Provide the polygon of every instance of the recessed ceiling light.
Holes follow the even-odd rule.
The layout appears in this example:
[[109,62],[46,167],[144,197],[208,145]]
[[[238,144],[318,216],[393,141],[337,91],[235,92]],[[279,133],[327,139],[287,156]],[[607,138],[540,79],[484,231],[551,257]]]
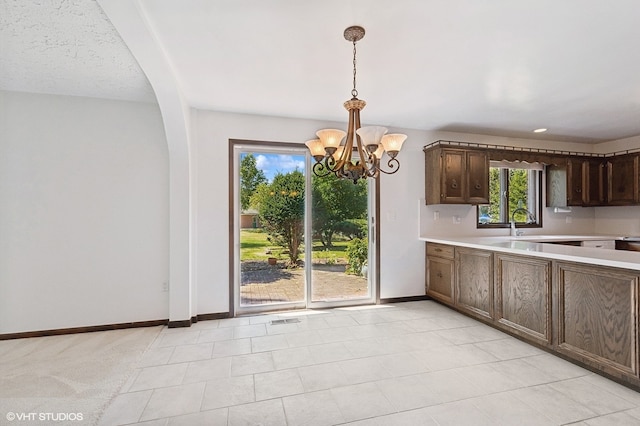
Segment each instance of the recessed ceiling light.
[[532,131],[535,133],[542,133],[547,131],[549,129],[543,128],[539,128]]

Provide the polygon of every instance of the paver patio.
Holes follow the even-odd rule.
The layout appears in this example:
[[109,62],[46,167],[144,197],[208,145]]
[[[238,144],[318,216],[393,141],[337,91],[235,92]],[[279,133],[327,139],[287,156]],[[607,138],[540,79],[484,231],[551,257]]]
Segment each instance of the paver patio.
[[[270,265],[266,262],[254,261],[242,262],[241,287],[241,305],[267,304],[265,303],[303,301],[305,284],[304,268],[291,269],[285,268],[282,264]],[[314,264],[312,271],[313,288],[312,301],[344,299],[367,296],[368,292],[368,280],[360,276],[349,275],[344,272],[346,265],[334,265]]]

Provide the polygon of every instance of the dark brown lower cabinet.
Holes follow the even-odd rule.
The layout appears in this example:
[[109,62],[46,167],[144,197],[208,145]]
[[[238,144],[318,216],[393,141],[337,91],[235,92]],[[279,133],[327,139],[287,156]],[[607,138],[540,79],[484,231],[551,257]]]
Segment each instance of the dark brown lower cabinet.
[[551,262],[544,259],[525,256],[519,256],[496,253],[495,258],[496,319],[500,325],[519,335],[533,340],[542,345],[550,346],[552,340],[551,315]]
[[556,263],[557,325],[557,351],[614,375],[631,375],[638,378],[638,272],[561,262]]
[[454,260],[454,247],[439,244],[427,243],[426,250],[426,294],[435,299],[448,304],[453,304],[454,298],[454,281],[455,277]]
[[640,272],[596,265],[546,259],[538,257],[445,245],[427,243],[427,294],[459,311],[463,312],[495,327],[568,358],[640,390],[640,303],[638,299],[640,290]]
[[493,299],[493,252],[459,247],[455,249],[456,265],[455,306],[471,315],[493,320]]

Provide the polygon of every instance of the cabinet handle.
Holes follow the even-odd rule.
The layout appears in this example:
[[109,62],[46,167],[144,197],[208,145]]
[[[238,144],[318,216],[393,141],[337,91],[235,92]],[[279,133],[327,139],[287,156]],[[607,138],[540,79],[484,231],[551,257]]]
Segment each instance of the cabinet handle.
[[482,189],[481,188],[481,185],[478,183],[475,184],[475,189],[478,190]]
[[451,184],[451,188],[456,189],[458,188],[458,184],[456,180],[454,179]]
[[443,250],[439,248],[435,248],[434,251],[439,252],[441,252]]
[[581,189],[577,189],[575,190],[577,193],[581,193]]
[[438,278],[443,278],[443,274],[440,272],[438,272],[437,275]]

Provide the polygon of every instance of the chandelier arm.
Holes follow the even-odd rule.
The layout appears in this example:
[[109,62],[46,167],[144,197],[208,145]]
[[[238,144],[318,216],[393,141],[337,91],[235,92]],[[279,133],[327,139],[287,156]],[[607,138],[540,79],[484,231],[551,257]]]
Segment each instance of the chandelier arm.
[[[369,154],[364,152],[365,151],[362,145],[362,140],[360,135],[356,134],[357,147],[358,155],[360,162],[365,164],[365,168],[368,163]],[[353,111],[355,124],[355,129],[360,129],[361,125],[360,116],[360,109],[355,109],[357,110]]]
[[324,168],[326,168],[329,172],[336,173],[343,168],[342,164],[331,155],[327,157],[326,156],[324,163]]
[[371,178],[377,178],[379,175],[380,169],[378,168],[374,169],[367,170],[366,177]]
[[375,177],[377,174],[378,169],[379,171],[379,160],[373,153],[369,153],[365,156],[366,160],[363,165],[366,171],[366,175],[369,177]]
[[[334,168],[333,166],[332,170],[337,176],[342,177],[343,177],[345,169],[349,166],[346,165],[350,164],[350,158],[351,157],[346,154],[345,155],[346,148],[341,154],[339,158],[335,163]],[[349,157],[349,159],[346,158]]]
[[340,158],[343,162],[342,167],[348,167],[352,162],[353,145],[355,133],[354,122],[355,124],[355,110],[351,109],[349,111],[349,116],[347,132],[344,149]]
[[392,158],[387,162],[387,166],[393,170],[387,171],[386,171],[380,167],[377,169],[381,172],[389,175],[395,173],[399,170],[400,164],[397,158]]
[[314,174],[318,177],[325,177],[333,173],[336,173],[330,167],[325,164],[325,162],[317,162],[312,166],[312,170]]

